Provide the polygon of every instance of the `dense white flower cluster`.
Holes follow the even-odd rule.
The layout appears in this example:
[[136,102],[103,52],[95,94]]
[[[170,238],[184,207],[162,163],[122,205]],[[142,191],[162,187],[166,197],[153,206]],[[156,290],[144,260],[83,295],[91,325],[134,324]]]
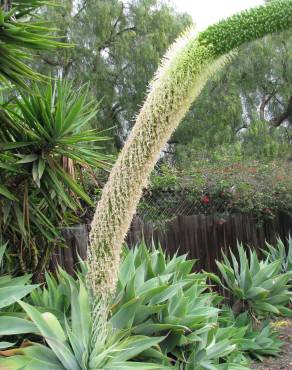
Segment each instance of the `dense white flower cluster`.
[[210,76],[232,58],[232,50],[243,43],[263,36],[269,33],[288,28],[292,26],[292,0],[280,0],[266,6],[246,11],[210,27],[205,31],[197,35],[193,29],[187,30],[184,34],[167,53],[150,86],[149,93],[137,118],[136,123],[111,173],[96,210],[91,229],[88,255],[89,265],[89,270],[87,278],[94,294],[108,295],[115,289],[122,245],[143,190],[147,184],[148,178],[156,162],[160,152],[173,132],[188,110],[191,104],[201,91]]

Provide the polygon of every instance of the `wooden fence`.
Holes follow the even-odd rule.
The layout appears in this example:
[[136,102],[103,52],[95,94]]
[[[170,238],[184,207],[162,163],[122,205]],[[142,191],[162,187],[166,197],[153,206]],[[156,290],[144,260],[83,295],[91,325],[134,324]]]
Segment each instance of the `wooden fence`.
[[204,215],[178,216],[167,224],[165,231],[155,230],[152,223],[145,224],[138,219],[134,220],[128,235],[127,241],[130,246],[135,245],[143,236],[147,244],[151,244],[152,240],[156,243],[160,243],[163,248],[172,256],[178,250],[179,254],[183,254],[187,253],[190,258],[194,259],[198,259],[197,268],[212,272],[217,272],[215,260],[221,259],[221,250],[227,253],[229,248],[236,254],[237,241],[255,248],[259,251],[265,247],[265,241],[274,244],[278,235],[284,242],[292,231],[292,217],[284,213],[279,213],[275,218],[266,220],[259,223],[257,219],[251,215],[241,214],[231,214],[223,218],[212,215]]
[[[179,216],[167,223],[164,230],[158,230],[150,223],[144,223],[137,218],[134,219],[126,240],[128,245],[132,246],[139,242],[143,236],[147,244],[151,244],[152,240],[156,243],[160,243],[163,248],[172,256],[178,250],[179,254],[188,254],[190,258],[198,259],[197,266],[198,270],[203,269],[212,272],[217,272],[215,261],[217,259],[221,259],[221,250],[227,252],[229,247],[236,252],[236,245],[238,241],[251,246],[259,250],[265,246],[265,242],[274,243],[278,235],[284,241],[292,231],[292,217],[284,213],[279,213],[276,217],[259,223],[257,219],[251,215],[241,214],[232,214],[223,218],[213,215],[209,216],[203,215]],[[55,254],[53,258],[53,264],[59,263],[61,266],[65,267],[68,272],[72,273],[77,260],[77,252],[82,258],[86,258],[86,249],[88,234],[87,225],[79,225],[75,227],[66,229],[63,234],[68,248],[59,249]]]
[[82,224],[68,227],[62,230],[62,235],[65,241],[64,247],[57,247],[51,259],[50,268],[51,271],[55,271],[58,265],[62,267],[69,273],[73,275],[80,258],[85,260],[87,255],[88,233],[88,228],[86,224]]

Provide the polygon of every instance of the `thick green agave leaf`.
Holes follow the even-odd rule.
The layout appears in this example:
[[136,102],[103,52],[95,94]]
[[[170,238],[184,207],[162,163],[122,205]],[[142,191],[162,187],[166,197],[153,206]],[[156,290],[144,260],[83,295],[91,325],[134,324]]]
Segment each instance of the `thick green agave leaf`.
[[[292,313],[287,306],[291,298],[291,292],[289,292],[289,282],[291,278],[290,272],[282,272],[280,259],[271,261],[268,259],[260,261],[254,251],[249,250],[249,254],[245,251],[243,246],[238,244],[238,259],[230,252],[231,257],[230,261],[223,253],[223,262],[216,261],[217,265],[225,284],[221,284],[224,288],[229,290],[237,300],[245,302],[254,313],[260,317],[265,317],[269,315],[286,315],[290,316]],[[213,275],[209,274],[207,276],[218,283],[218,277],[214,279]]]

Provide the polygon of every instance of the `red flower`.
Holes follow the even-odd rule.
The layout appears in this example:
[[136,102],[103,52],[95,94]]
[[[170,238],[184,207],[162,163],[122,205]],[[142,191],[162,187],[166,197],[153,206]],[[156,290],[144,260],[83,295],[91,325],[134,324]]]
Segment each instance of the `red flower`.
[[211,201],[210,200],[208,196],[206,195],[205,194],[202,198],[202,203],[206,205],[207,204]]

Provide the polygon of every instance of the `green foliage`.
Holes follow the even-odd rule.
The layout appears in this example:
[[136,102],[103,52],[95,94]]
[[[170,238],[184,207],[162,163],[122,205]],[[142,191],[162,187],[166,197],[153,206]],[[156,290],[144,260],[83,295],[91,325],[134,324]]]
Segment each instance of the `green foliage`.
[[144,100],[148,84],[159,64],[161,58],[169,46],[182,31],[193,22],[188,14],[179,14],[167,3],[154,0],[131,0],[126,2],[119,0],[80,1],[72,8],[72,0],[62,0],[62,8],[49,8],[44,15],[52,25],[61,30],[58,34],[65,37],[61,40],[73,43],[76,47],[62,50],[53,55],[42,53],[41,58],[35,64],[40,72],[44,74],[57,74],[56,66],[63,78],[67,77],[75,81],[77,86],[84,83],[90,83],[91,89],[91,97],[101,104],[96,119],[92,124],[101,129],[111,129],[111,134],[116,139],[107,143],[108,150],[115,153],[121,148],[126,137],[134,122],[133,118]]
[[45,274],[45,283],[33,290],[26,300],[30,304],[36,308],[41,312],[51,312],[57,317],[59,321],[63,322],[64,317],[70,317],[71,307],[71,287],[73,286],[78,287],[78,282],[79,280],[85,283],[85,278],[87,270],[87,263],[83,261],[80,261],[75,277],[73,277],[60,267],[57,270],[54,274],[47,272]]
[[[147,249],[144,242],[132,250],[125,249],[123,262],[121,266],[117,290],[111,306],[109,322],[106,322],[107,310],[100,302],[92,312],[87,291],[83,282],[87,267],[82,262],[79,278],[74,279],[60,268],[55,278],[46,274],[46,286],[37,288],[26,300],[32,304],[20,303],[26,314],[26,319],[22,315],[5,317],[6,323],[1,321],[0,335],[14,335],[34,333],[32,341],[27,347],[4,350],[1,354],[0,365],[15,369],[34,364],[35,368],[41,365],[47,368],[62,369],[128,369],[132,368],[147,369],[207,370],[211,369],[232,370],[249,370],[249,357],[262,360],[264,356],[278,356],[282,343],[267,323],[260,324],[254,321],[247,311],[236,317],[230,308],[217,306],[222,301],[206,283],[206,276],[191,272],[195,262],[183,256],[166,257],[160,248]],[[14,343],[1,343],[3,349],[15,346]]]
[[[74,91],[72,83],[58,82],[52,84],[44,85],[32,84],[32,95],[22,94],[6,107],[6,111],[1,112],[2,123],[0,129],[0,172],[1,176],[0,193],[1,210],[0,215],[0,230],[4,238],[17,249],[22,245],[30,254],[26,260],[20,252],[20,258],[24,271],[26,262],[29,268],[42,269],[47,257],[48,246],[54,244],[58,235],[57,226],[70,222],[70,211],[76,213],[81,207],[79,199],[83,200],[88,204],[92,204],[81,183],[84,169],[89,170],[99,168],[108,169],[111,158],[101,152],[100,142],[108,139],[94,130],[86,128],[89,122],[96,114],[96,105],[87,100],[87,91],[84,87]],[[42,261],[37,257],[42,249],[41,256]]]
[[[186,256],[175,256],[169,259],[160,248],[148,250],[143,242],[135,248],[126,252],[120,270],[116,294],[111,308],[112,316],[110,320],[114,327],[121,329],[128,329],[131,333],[153,336],[165,336],[160,345],[161,352],[157,351],[154,357],[164,364],[168,363],[167,356],[185,369],[208,369],[218,366],[220,358],[224,363],[219,368],[233,369],[235,365],[231,359],[229,364],[228,355],[236,350],[236,345],[228,340],[217,339],[218,331],[218,319],[219,309],[215,307],[222,299],[210,291],[204,277],[200,274],[191,272],[194,265],[194,261],[186,259]],[[153,356],[153,351],[143,355]]]
[[271,133],[271,130],[266,122],[260,121],[254,121],[249,127],[247,131],[243,136],[242,150],[243,150],[245,156],[249,158],[253,158],[265,161],[273,160],[275,158],[287,158],[290,153],[290,145],[287,141],[280,129]]
[[[187,361],[185,368],[187,370],[199,369],[202,370],[214,369],[223,370],[246,370],[250,369],[239,361],[246,362],[240,355],[236,354],[234,357],[234,353],[236,350],[236,345],[231,342],[226,332],[227,338],[216,336],[219,330],[217,329],[211,329],[201,335],[200,339],[194,346],[194,348],[190,356]],[[227,360],[222,363],[219,359],[226,358],[227,356]],[[233,356],[229,356],[232,354],[233,352]]]
[[231,341],[237,344],[239,348],[244,354],[245,356],[262,361],[264,360],[264,356],[279,356],[283,342],[278,338],[278,334],[267,321],[261,322],[255,322],[250,316],[248,312],[243,312],[236,317],[230,308],[224,308],[219,319],[220,324],[221,336],[224,337],[229,333]]
[[277,241],[275,246],[271,245],[272,244],[266,243],[266,245],[267,249],[263,250],[263,252],[268,260],[271,262],[277,261],[281,261],[282,271],[284,273],[288,272],[292,272],[292,239],[290,235],[287,241],[287,246],[286,248],[283,242],[280,238],[277,238]]
[[238,259],[230,250],[230,261],[223,252],[223,262],[215,261],[223,278],[223,287],[231,292],[231,293],[237,301],[234,305],[234,311],[239,313],[243,310],[249,311],[259,317],[266,317],[270,315],[287,315],[291,316],[292,312],[286,307],[291,297],[288,284],[291,277],[291,272],[281,273],[281,260],[270,262],[267,260],[259,260],[255,251],[249,250],[249,256],[242,246],[238,244]]
[[56,277],[49,273],[45,273],[45,285],[38,288],[31,292],[28,299],[29,303],[39,310],[41,312],[50,312],[54,314],[60,320],[64,320],[64,314],[69,317],[70,309],[71,285],[75,285],[75,280],[70,276],[63,270],[59,267],[58,272]]
[[184,212],[192,212],[186,214],[216,214],[222,218],[231,213],[245,213],[257,218],[259,223],[264,219],[272,218],[280,211],[290,213],[292,209],[292,180],[291,166],[287,163],[275,161],[269,163],[258,161],[238,161],[230,162],[228,157],[222,155],[219,161],[201,161],[193,162],[192,167],[182,170],[170,165],[164,165],[158,166],[151,176],[150,183],[138,207],[140,215],[152,221],[157,225],[177,215],[177,211],[181,212],[181,205],[184,205]]
[[[256,33],[258,39],[268,34],[284,31],[292,26],[292,4],[291,0],[278,0],[268,4],[264,7],[256,8],[245,11],[230,17],[227,21],[222,21],[207,28],[205,31],[201,32],[198,38],[200,43],[204,45],[211,45],[212,48],[216,56],[224,54],[241,44],[252,41],[254,40],[254,36]],[[237,37],[233,37],[236,33]],[[251,23],[251,18],[253,22]]]
[[146,351],[160,342],[162,338],[150,338],[139,335],[128,337],[126,332],[114,332],[107,325],[105,318],[105,309],[101,303],[95,306],[94,312],[92,311],[87,290],[80,279],[78,284],[71,285],[70,301],[71,305],[71,314],[69,320],[64,319],[64,324],[60,323],[55,315],[50,312],[41,313],[34,307],[21,301],[20,304],[36,328],[35,332],[42,336],[47,345],[32,343],[27,347],[13,350],[9,353],[15,356],[4,358],[0,356],[0,366],[15,370],[24,368],[42,368],[58,370],[106,369],[111,370],[136,368],[137,369],[163,369],[163,366],[140,362],[129,362],[133,357],[137,357],[141,352]]
[[0,82],[5,84],[9,81],[27,90],[26,79],[42,79],[43,77],[34,71],[23,62],[29,59],[33,57],[26,49],[38,51],[46,50],[52,51],[60,47],[64,47],[65,45],[56,41],[55,37],[51,36],[52,30],[41,21],[32,20],[32,16],[38,9],[44,5],[53,4],[53,1],[32,0],[24,1],[13,0],[11,6],[7,5],[11,2],[7,2],[6,6],[0,7]]
[[[24,334],[32,332],[35,328],[33,324],[20,317],[14,316],[8,311],[13,311],[12,305],[33,291],[38,286],[28,284],[30,281],[30,275],[24,275],[16,278],[4,273],[2,273],[0,277],[0,310],[1,314],[0,317],[0,337],[5,336]],[[4,258],[7,244],[2,244],[0,247],[0,265],[2,270]],[[0,341],[0,349],[4,349],[12,346],[15,344],[5,341]]]
[[[36,288],[36,285],[31,285],[27,284],[30,280],[31,275],[24,275],[20,277],[13,278],[12,276],[7,274],[3,274],[0,278],[0,307],[1,311],[4,307],[8,307],[31,292],[32,290]],[[5,253],[7,244],[5,244],[0,246],[0,265],[4,264],[3,263],[4,253]]]
[[291,117],[284,114],[289,106],[291,95],[292,71],[291,52],[292,33],[289,31],[267,36],[263,39],[241,46],[238,52],[229,65],[225,66],[222,71],[215,75],[207,84],[190,111],[171,138],[171,150],[178,166],[182,169],[193,166],[194,161],[201,161],[203,166],[207,160],[217,162],[228,158],[231,162],[240,160],[259,159],[266,161],[278,158],[282,160],[291,156],[291,124]]
[[[252,329],[251,325],[248,326],[248,329],[246,334],[244,343],[241,347],[241,349],[247,351],[250,356],[260,361],[264,361],[264,357],[271,356],[275,357],[280,355],[283,342],[279,338],[279,334],[272,329],[271,325],[266,323],[260,326],[260,328]],[[250,323],[250,319],[247,315],[245,320],[246,324]],[[237,319],[236,323],[239,321]]]

